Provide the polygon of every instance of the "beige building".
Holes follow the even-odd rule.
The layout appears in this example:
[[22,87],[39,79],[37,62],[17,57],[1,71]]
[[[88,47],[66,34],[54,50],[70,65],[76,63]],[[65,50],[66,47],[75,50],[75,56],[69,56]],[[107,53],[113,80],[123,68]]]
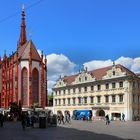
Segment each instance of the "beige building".
[[107,113],[113,119],[119,119],[124,112],[125,116],[125,120],[133,120],[138,117],[140,116],[140,74],[136,74],[132,72],[123,66],[118,64],[119,65],[115,65],[98,69],[91,71],[87,71],[87,69],[85,69],[74,75],[67,76],[61,77],[56,81],[56,83],[53,88],[54,102],[54,112],[57,113],[60,111],[64,114],[65,111],[69,111],[72,116],[74,110],[91,110],[94,119],[100,119],[106,115]]

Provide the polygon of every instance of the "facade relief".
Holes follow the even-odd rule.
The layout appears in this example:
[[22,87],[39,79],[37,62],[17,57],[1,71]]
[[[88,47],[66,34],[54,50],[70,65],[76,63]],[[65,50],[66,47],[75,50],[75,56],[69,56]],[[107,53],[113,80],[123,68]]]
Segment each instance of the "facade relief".
[[55,87],[62,87],[66,86],[66,84],[61,77],[60,77],[54,86]]
[[126,72],[122,72],[122,70],[120,68],[112,67],[112,69],[107,71],[107,74],[105,76],[104,75],[102,79],[109,79],[112,78],[110,79],[115,78],[126,76]]
[[94,79],[88,72],[84,71],[83,71],[79,73],[77,77],[76,77],[74,82],[71,84],[75,84],[73,85],[78,84],[89,82],[95,81],[95,77]]

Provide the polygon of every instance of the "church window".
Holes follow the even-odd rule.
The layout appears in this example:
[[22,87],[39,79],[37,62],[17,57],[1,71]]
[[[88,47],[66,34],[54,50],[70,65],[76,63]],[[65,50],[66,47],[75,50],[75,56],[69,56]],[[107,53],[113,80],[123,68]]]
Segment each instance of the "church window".
[[26,68],[23,68],[22,73],[22,102],[23,106],[26,106],[27,104],[27,93],[28,89],[27,91],[28,88],[28,84],[27,86],[28,81],[28,77],[27,70]]
[[32,76],[32,90],[33,104],[35,103],[38,103],[39,101],[39,74],[37,69],[35,69],[37,68],[33,69]]

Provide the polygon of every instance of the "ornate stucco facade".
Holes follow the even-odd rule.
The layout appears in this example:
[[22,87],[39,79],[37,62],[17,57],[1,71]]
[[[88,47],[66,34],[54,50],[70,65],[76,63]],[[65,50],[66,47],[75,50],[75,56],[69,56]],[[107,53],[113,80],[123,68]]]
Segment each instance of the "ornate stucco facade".
[[36,104],[44,108],[47,104],[47,60],[46,58],[44,59],[43,51],[41,57],[39,54],[32,40],[27,41],[26,38],[26,33],[25,16],[24,9],[22,9],[22,16],[20,34],[19,40],[17,44],[17,50],[11,54],[12,55],[7,56],[5,51],[3,58],[0,61],[0,107],[7,108],[9,108],[11,102],[15,102],[22,105],[22,107],[31,107]]
[[120,119],[123,112],[125,115],[125,119],[128,120],[132,120],[138,117],[140,117],[140,79],[139,75],[132,72],[123,66],[118,64],[119,65],[114,65],[107,67],[98,69],[91,71],[87,71],[87,69],[85,69],[74,75],[61,77],[56,81],[56,83],[53,88],[54,102],[53,100],[54,106],[54,112],[56,113],[60,111],[63,113],[66,111],[70,111],[71,115],[72,115],[74,110],[92,110],[93,118],[95,119],[99,119],[103,117],[107,114],[113,119]]

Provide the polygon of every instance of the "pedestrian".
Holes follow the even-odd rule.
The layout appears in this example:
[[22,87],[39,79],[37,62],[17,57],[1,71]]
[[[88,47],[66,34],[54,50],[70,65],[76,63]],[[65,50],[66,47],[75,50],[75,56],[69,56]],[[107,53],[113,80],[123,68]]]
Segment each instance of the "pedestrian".
[[[60,114],[58,114],[57,117],[58,124],[61,124]],[[50,119],[49,118],[49,120],[50,120]]]
[[65,123],[70,123],[70,113],[69,112],[65,112]]
[[4,117],[2,113],[0,113],[0,127],[3,127]]
[[105,116],[106,120],[106,125],[109,125],[110,124],[109,115],[108,114]]
[[92,121],[92,113],[90,113],[89,117],[89,121]]
[[64,125],[64,116],[61,112],[60,119],[60,123],[61,125],[61,121]]
[[125,115],[126,114],[122,113],[122,121],[126,122],[125,121]]
[[71,122],[71,116],[69,111],[68,113],[68,118],[70,124]]
[[24,129],[25,131],[27,121],[27,117],[25,113],[22,113],[21,122],[23,131]]

